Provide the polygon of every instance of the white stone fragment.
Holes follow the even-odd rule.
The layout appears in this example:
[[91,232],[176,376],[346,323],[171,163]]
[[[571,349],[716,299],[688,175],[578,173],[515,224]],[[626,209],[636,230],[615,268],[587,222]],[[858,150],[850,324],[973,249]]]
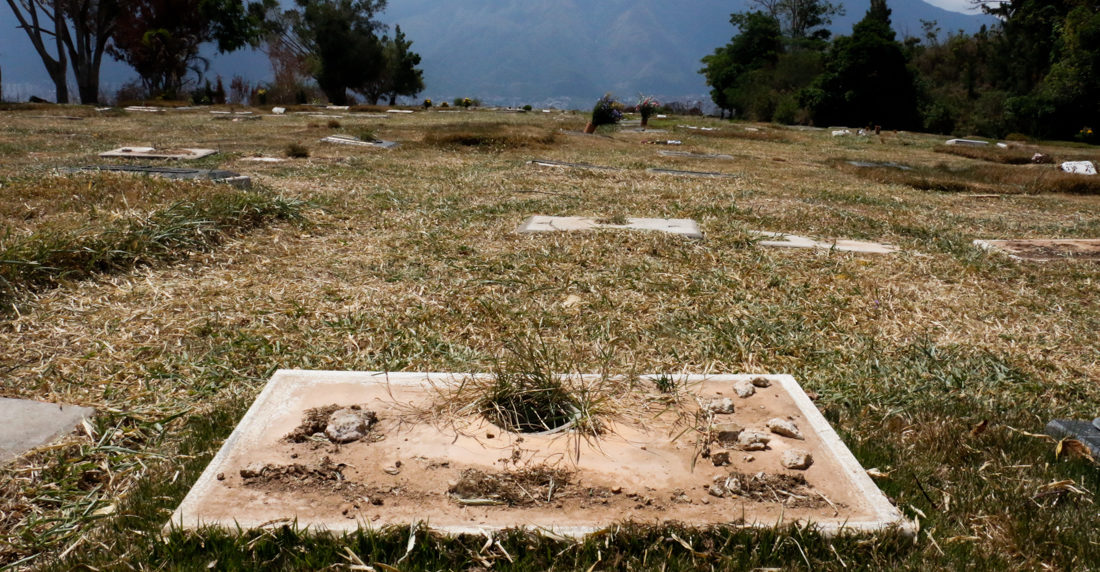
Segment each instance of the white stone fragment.
[[720,399],[716,399],[712,400],[707,404],[706,409],[708,411],[715,414],[733,414],[735,411],[735,407],[733,401],[729,398],[724,398]]
[[738,438],[738,445],[741,450],[748,451],[763,450],[767,448],[767,444],[771,441],[771,437],[767,434],[759,431],[743,431]]
[[329,417],[325,432],[326,436],[335,443],[349,443],[365,437],[376,420],[375,414],[370,411],[352,408],[345,408],[333,412]]
[[1065,172],[1074,174],[1089,175],[1097,175],[1097,170],[1094,164],[1090,161],[1078,161],[1076,162],[1065,162],[1061,164],[1061,169]]
[[801,470],[808,469],[813,463],[813,458],[811,453],[807,451],[799,449],[792,449],[786,451],[782,454],[780,462],[786,469]]
[[766,425],[770,431],[778,435],[796,439],[802,440],[805,438],[794,423],[788,420],[780,418],[774,418],[768,421]]
[[756,387],[749,381],[739,381],[732,387],[739,398],[748,398],[755,394]]

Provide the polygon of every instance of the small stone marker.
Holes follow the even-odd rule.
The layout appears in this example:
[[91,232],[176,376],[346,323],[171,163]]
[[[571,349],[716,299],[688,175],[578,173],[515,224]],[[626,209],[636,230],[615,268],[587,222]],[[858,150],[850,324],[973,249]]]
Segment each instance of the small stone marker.
[[164,112],[163,108],[148,106],[129,106],[123,109],[127,111],[136,112],[159,113]]
[[836,130],[832,131],[832,136],[835,137],[840,137],[847,136],[851,135],[851,131],[847,129],[842,129],[844,130]]
[[333,135],[320,139],[321,142],[345,145],[369,147],[375,147],[389,149],[399,146],[398,142],[380,140],[366,141],[360,139],[356,137],[341,135]]
[[818,241],[807,237],[762,231],[749,231],[753,234],[772,238],[758,243],[761,246],[834,250],[848,252],[879,254],[888,254],[898,252],[898,248],[891,245],[870,242],[850,240]]
[[276,115],[282,115],[286,113],[286,108],[282,107],[273,107],[272,109],[272,113]]
[[621,169],[611,167],[594,165],[582,163],[575,163],[536,159],[528,161],[528,164],[544,167],[571,168],[595,170],[620,171]]
[[975,240],[972,244],[987,250],[1001,252],[1016,260],[1037,261],[1042,262],[1056,260],[1081,260],[1100,261],[1100,239],[1012,239],[1008,240]]
[[891,168],[908,171],[913,169],[912,167],[892,162],[880,162],[858,161],[848,161],[848,164],[856,167],[865,168]]
[[1097,175],[1097,170],[1094,164],[1090,161],[1079,161],[1075,162],[1065,162],[1061,164],[1061,168],[1064,172],[1073,174],[1088,175],[1092,176]]
[[386,113],[397,114],[411,114],[415,112],[408,110],[390,109],[386,111]]
[[93,416],[96,410],[89,408],[17,399],[0,398],[0,463],[9,461],[32,449],[48,444],[57,438],[73,430],[84,420]]
[[190,148],[168,149],[158,149],[151,147],[123,147],[98,154],[104,158],[129,158],[152,159],[192,160],[209,156],[218,153],[212,149]]
[[236,187],[246,189],[251,187],[251,178],[232,171],[142,166],[116,165],[102,165],[100,166],[89,166],[66,170],[70,172],[91,172],[100,171],[128,173],[182,180],[209,180],[215,182],[229,184]]
[[947,145],[970,146],[987,146],[990,144],[986,141],[963,139],[951,139],[946,142]]
[[1062,419],[1053,420],[1046,425],[1045,432],[1056,439],[1071,438],[1081,442],[1089,449],[1094,459],[1100,460],[1100,417],[1092,422]]
[[733,156],[725,154],[705,154],[681,151],[663,150],[659,150],[657,155],[668,157],[678,157],[698,159],[709,159],[734,160]]
[[582,231],[600,229],[617,229],[650,230],[680,235],[695,239],[702,239],[703,235],[694,220],[690,219],[626,218],[626,224],[601,223],[595,217],[561,217],[536,215],[529,218],[518,228],[517,233],[528,233],[568,231]]
[[716,172],[712,172],[690,171],[658,168],[650,168],[645,171],[651,173],[685,177],[698,177],[721,178],[736,178],[738,175]]

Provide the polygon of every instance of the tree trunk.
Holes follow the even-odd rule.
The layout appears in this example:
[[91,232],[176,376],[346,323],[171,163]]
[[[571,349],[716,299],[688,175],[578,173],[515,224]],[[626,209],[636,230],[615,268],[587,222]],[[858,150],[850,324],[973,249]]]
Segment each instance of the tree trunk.
[[389,96],[389,105],[392,106],[396,105],[396,100],[397,94],[392,92]]

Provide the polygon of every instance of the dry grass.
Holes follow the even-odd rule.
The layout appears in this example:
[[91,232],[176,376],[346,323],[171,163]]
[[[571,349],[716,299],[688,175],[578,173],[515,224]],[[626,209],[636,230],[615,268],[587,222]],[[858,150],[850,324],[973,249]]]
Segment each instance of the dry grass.
[[[664,158],[632,137],[557,135],[552,144],[537,143],[539,135],[584,125],[582,115],[465,113],[468,129],[533,139],[534,148],[501,143],[491,154],[460,144],[410,144],[391,150],[319,145],[310,156],[279,164],[244,163],[239,156],[278,155],[288,144],[322,136],[304,115],[237,123],[211,121],[205,110],[61,120],[15,110],[0,120],[0,159],[6,167],[4,189],[48,176],[53,168],[94,163],[97,152],[121,145],[204,146],[222,151],[204,164],[245,172],[282,195],[319,204],[306,228],[282,223],[263,227],[171,265],[152,266],[44,290],[0,325],[1,394],[90,405],[104,412],[94,438],[83,434],[5,467],[1,559],[43,561],[75,546],[59,566],[150,566],[166,558],[203,566],[201,546],[223,546],[222,563],[288,541],[287,554],[322,553],[329,540],[226,539],[216,532],[159,541],[158,528],[274,368],[491,372],[508,346],[538,337],[575,372],[791,372],[811,391],[863,464],[891,474],[878,482],[908,516],[921,518],[923,532],[915,545],[894,538],[832,543],[814,536],[750,562],[755,566],[837,566],[833,554],[874,567],[1085,567],[1100,555],[1088,532],[1100,526],[1092,500],[1100,490],[1095,468],[1054,456],[1054,444],[1032,437],[1051,416],[1091,417],[1100,398],[1100,313],[1095,302],[1098,266],[1068,262],[1022,265],[971,246],[972,238],[1100,237],[1096,195],[1022,194],[991,202],[918,190],[902,179],[877,179],[830,161],[832,157],[907,164],[921,173],[965,172],[960,181],[1023,190],[1027,183],[934,151],[941,138],[913,134],[833,139],[828,132],[782,131],[784,142],[677,130],[685,151],[734,154],[721,169],[743,174],[737,179],[685,179],[647,174],[646,167],[715,171],[714,163],[694,158]],[[707,235],[704,241],[626,231],[524,236],[511,231],[530,214],[695,218]],[[885,257],[757,248],[749,229],[890,242],[906,252]],[[455,115],[419,112],[382,121],[353,114],[340,120],[347,131],[370,129],[383,139],[418,143],[455,125]],[[619,544],[623,565],[650,566],[660,557],[691,567],[692,553],[645,552],[663,537],[638,530]],[[23,200],[2,199],[3,219],[37,226],[52,221],[32,191],[20,186]],[[419,566],[442,568],[482,565],[461,550],[418,548]],[[696,547],[712,546],[716,567],[742,562],[721,532],[687,537]],[[74,185],[67,210],[118,209],[119,197],[105,190],[99,199]],[[534,158],[617,167],[620,171],[537,169],[525,163]],[[600,558],[594,548],[575,548],[575,558],[540,566],[589,568]],[[1024,177],[1038,176],[1040,167],[983,165]],[[1067,479],[1080,493],[1042,488]],[[297,565],[319,569],[343,561],[322,561]],[[529,554],[557,554],[568,548],[557,546]],[[439,565],[438,553],[459,560]]]
[[882,184],[904,185],[920,190],[950,192],[1007,194],[1030,194],[1059,193],[1093,195],[1100,194],[1100,178],[1066,173],[1056,165],[1034,165],[1018,166],[977,164],[954,167],[942,164],[904,168],[897,166],[853,166],[847,161],[834,161],[835,165],[841,169]]

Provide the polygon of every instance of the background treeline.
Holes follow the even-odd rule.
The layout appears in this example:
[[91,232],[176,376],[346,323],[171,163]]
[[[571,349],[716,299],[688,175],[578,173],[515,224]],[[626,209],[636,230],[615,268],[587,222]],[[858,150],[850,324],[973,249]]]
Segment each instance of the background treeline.
[[[385,10],[387,0],[295,0],[294,8],[282,9],[277,0],[5,0],[20,27],[25,31],[53,81],[58,102],[69,102],[67,76],[70,64],[75,75],[81,103],[94,104],[100,100],[99,73],[104,54],[126,63],[138,73],[139,80],[122,88],[117,99],[190,99],[196,103],[304,103],[324,97],[334,104],[348,104],[350,90],[372,104],[384,99],[393,104],[398,96],[416,96],[424,87],[419,55],[409,49],[412,44],[397,26],[392,37],[376,17]],[[222,54],[249,46],[262,49],[269,57],[275,70],[275,81],[264,85],[248,85],[240,78],[233,79],[228,94],[220,77],[213,86],[203,77],[210,63],[199,54],[202,44],[211,44]]]
[[853,26],[852,34],[831,39],[826,28],[840,8],[824,0],[753,0],[756,9],[730,16],[739,33],[701,61],[713,101],[725,114],[751,120],[824,125],[865,126],[999,137],[1017,133],[1033,137],[1071,139],[1096,142],[1092,127],[1100,126],[1100,0],[1012,0],[982,8],[1000,19],[1000,25],[971,34],[949,33],[944,41],[936,22],[922,22],[923,37],[898,39],[891,25],[891,12],[885,0],[873,0],[865,17]]

